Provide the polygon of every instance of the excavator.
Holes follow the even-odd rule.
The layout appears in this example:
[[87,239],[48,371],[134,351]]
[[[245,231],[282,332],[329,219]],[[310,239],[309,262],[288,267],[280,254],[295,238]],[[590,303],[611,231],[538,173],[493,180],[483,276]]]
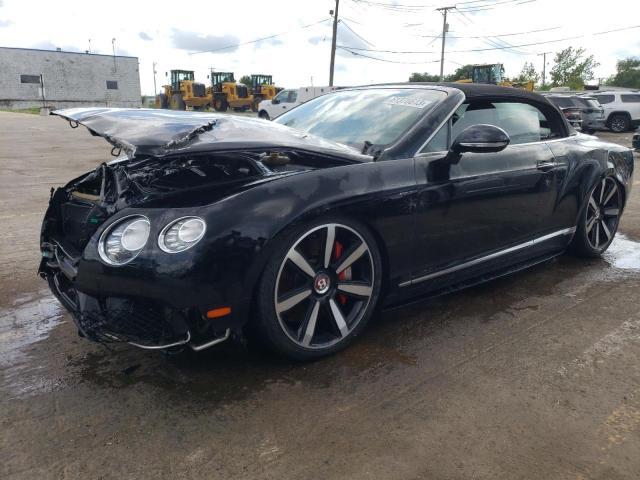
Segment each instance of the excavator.
[[171,70],[170,75],[170,83],[163,86],[163,93],[156,96],[156,107],[159,108],[175,110],[185,110],[188,106],[193,110],[204,110],[211,102],[211,92],[206,88],[205,84],[195,82],[194,77],[194,72],[185,70]]
[[509,81],[504,78],[504,69],[503,64],[479,64],[472,67],[471,78],[459,80],[455,83],[471,83],[490,84],[509,87],[518,88],[530,91],[534,90],[534,81],[522,82],[513,82]]

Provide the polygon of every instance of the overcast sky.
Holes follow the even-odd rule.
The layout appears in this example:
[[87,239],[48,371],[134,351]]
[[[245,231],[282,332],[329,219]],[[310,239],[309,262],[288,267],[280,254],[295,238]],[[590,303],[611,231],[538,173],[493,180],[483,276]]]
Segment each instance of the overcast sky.
[[[235,71],[237,80],[242,75],[254,73],[272,74],[277,84],[286,87],[327,84],[331,41],[331,23],[329,12],[336,4],[331,0],[259,0],[166,2],[156,1],[129,1],[58,0],[52,1],[0,0],[0,46],[70,50],[111,54],[114,37],[117,54],[139,56],[142,93],[153,93],[153,61],[157,62],[157,88],[165,82],[165,72],[171,69],[195,70],[197,79],[204,83],[211,67],[220,71]],[[614,72],[616,59],[640,54],[640,28],[602,35],[590,34],[640,24],[640,5],[638,0],[621,0],[609,3],[566,0],[462,0],[449,15],[449,36],[446,43],[445,74],[466,63],[504,63],[507,75],[517,75],[525,61],[532,61],[538,70],[542,70],[541,52],[554,52],[568,46],[585,47],[600,63],[595,76],[606,77]],[[457,3],[435,0],[340,0],[338,44],[350,48],[360,56],[339,48],[336,60],[335,85],[352,85],[380,82],[405,81],[413,71],[439,73],[442,15],[435,8]],[[498,46],[530,44],[577,36],[581,38],[543,44],[469,53],[463,50],[494,48]],[[267,40],[240,46],[233,45],[280,33],[286,33]],[[211,53],[195,53],[229,46],[233,47]],[[426,53],[392,53],[388,51],[418,51]],[[548,70],[552,64],[552,54],[547,56]],[[543,30],[519,35],[510,34]]]

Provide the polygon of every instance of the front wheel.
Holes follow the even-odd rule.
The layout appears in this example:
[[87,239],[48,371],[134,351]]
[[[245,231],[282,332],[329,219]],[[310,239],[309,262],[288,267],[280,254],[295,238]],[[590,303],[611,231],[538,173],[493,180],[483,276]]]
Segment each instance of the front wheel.
[[258,288],[256,305],[258,309],[260,337],[274,350],[289,357],[301,360],[308,360],[332,354],[345,347],[363,330],[374,310],[379,296],[381,279],[381,260],[373,237],[365,226],[356,221],[334,220],[313,223],[291,230],[281,239],[281,243],[265,269]]
[[620,133],[624,132],[629,130],[630,124],[629,119],[626,115],[616,114],[611,117],[610,122],[610,128],[613,132]]
[[622,208],[622,193],[616,180],[611,177],[606,177],[591,190],[587,206],[583,212],[570,248],[576,254],[586,257],[598,257],[607,250],[617,231]]

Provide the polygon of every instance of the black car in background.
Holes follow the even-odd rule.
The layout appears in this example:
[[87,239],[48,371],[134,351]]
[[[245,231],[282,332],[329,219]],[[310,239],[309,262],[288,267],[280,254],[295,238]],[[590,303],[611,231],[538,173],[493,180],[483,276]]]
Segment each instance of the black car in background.
[[545,96],[548,100],[563,111],[571,123],[575,126],[579,126],[583,132],[589,134],[593,133],[597,130],[605,128],[605,121],[604,110],[596,98],[582,95],[572,95],[550,94]]
[[83,337],[102,342],[126,342],[146,349],[191,348],[198,351],[247,331],[278,352],[299,359],[317,358],[343,348],[362,332],[375,310],[469,286],[534,265],[570,250],[587,258],[602,254],[612,242],[632,184],[633,156],[629,149],[574,132],[559,111],[540,95],[512,88],[469,84],[395,84],[344,89],[310,100],[270,122],[252,118],[193,112],[97,108],[61,110],[53,113],[104,138],[125,155],[76,178],[53,193],[42,226],[40,272],[63,305],[70,311]]

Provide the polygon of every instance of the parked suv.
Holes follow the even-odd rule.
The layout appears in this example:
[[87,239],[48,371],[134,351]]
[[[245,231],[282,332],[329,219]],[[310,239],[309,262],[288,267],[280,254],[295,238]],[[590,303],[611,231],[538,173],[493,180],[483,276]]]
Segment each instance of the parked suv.
[[580,124],[582,131],[589,134],[605,127],[604,116],[604,109],[594,97],[589,96],[567,95],[560,95],[555,94],[546,96],[548,100],[562,110],[573,125],[575,125],[568,113],[579,112]]
[[604,109],[606,126],[615,132],[624,132],[630,130],[631,127],[640,125],[640,91],[600,91],[588,95],[597,99]]

